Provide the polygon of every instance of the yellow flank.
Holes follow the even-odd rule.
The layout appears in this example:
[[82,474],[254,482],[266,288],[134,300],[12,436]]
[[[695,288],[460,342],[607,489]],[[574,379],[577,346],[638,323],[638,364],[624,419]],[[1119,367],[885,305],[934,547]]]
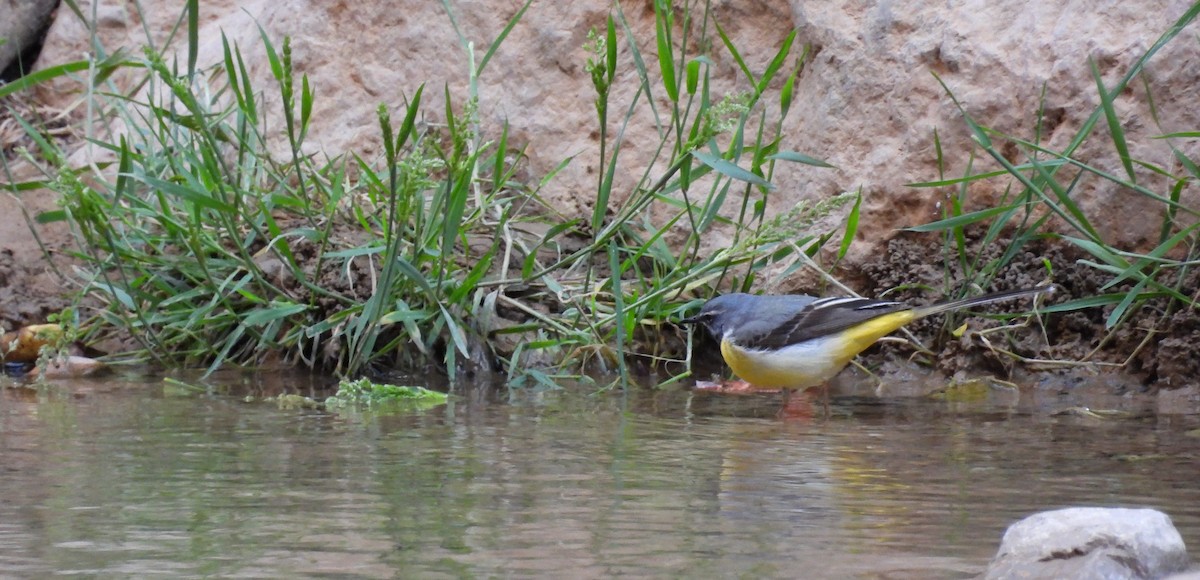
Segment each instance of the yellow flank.
[[888,314],[874,318],[842,331],[840,335],[845,342],[838,357],[843,360],[843,365],[848,364],[851,359],[869,347],[883,337],[911,322],[917,318],[916,311],[909,309]]
[[850,360],[881,338],[919,317],[914,310],[905,310],[880,316],[830,336],[816,338],[771,351],[750,349],[735,344],[727,338],[721,342],[721,352],[726,362],[738,377],[756,386],[766,387],[802,389],[819,385],[830,379],[848,364]]

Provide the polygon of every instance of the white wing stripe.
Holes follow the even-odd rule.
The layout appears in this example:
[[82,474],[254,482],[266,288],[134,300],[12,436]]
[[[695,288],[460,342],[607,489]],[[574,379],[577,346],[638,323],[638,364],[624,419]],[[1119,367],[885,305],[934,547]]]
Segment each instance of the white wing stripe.
[[845,304],[862,301],[865,299],[853,297],[834,297],[830,298],[824,298],[813,302],[810,308],[819,309],[833,307]]
[[886,301],[882,302],[864,298],[852,297],[832,297],[817,300],[810,304],[810,308],[816,310],[816,309],[835,308],[841,306],[849,306],[856,310],[870,310],[874,309],[889,308],[903,303],[892,301]]
[[884,308],[888,308],[903,304],[900,302],[890,301],[888,302],[877,302],[858,307],[857,310],[867,310]]

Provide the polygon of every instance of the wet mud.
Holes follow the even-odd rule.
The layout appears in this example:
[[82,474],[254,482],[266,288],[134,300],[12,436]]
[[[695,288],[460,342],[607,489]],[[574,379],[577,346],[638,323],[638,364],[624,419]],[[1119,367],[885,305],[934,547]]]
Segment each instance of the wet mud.
[[[948,377],[970,373],[1009,377],[1018,372],[1034,372],[1073,377],[1084,375],[1119,375],[1124,389],[1150,391],[1195,385],[1200,374],[1200,357],[1196,356],[1195,345],[1200,344],[1200,315],[1163,299],[1152,299],[1135,306],[1124,320],[1112,328],[1105,327],[1115,305],[1041,314],[1037,318],[1004,321],[956,313],[948,319],[934,318],[922,320],[908,327],[935,354],[930,363]],[[959,266],[957,254],[950,256],[941,241],[932,237],[904,234],[888,242],[886,254],[879,260],[855,270],[863,295],[881,295],[920,304],[940,300],[938,289],[962,287],[970,282]],[[1133,286],[1130,282],[1103,288],[1114,276],[1082,263],[1091,258],[1081,250],[1061,241],[1046,239],[1029,244],[983,291],[1003,291],[1052,282],[1057,290],[1038,304],[1049,306],[1091,296],[1128,292]],[[877,362],[911,354],[912,347],[887,344],[866,355]],[[984,306],[983,311],[1000,313],[1028,311],[1030,307],[1028,300]],[[970,255],[981,254],[980,264],[999,257],[1009,241],[1003,240],[988,248],[972,248]],[[1185,279],[1178,290],[1185,295],[1196,295],[1200,280],[1193,274]],[[958,337],[951,333],[966,321],[968,329]]]

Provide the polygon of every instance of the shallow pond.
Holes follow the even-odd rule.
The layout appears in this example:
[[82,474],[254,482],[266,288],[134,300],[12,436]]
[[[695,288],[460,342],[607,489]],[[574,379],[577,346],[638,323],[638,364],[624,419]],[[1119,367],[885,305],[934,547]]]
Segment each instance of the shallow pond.
[[1054,415],[1046,406],[950,403],[920,398],[834,397],[829,417],[776,419],[777,398],[717,396],[679,391],[592,394],[585,389],[509,395],[472,394],[430,411],[376,418],[281,407],[261,395],[284,390],[306,394],[316,388],[310,378],[276,377],[210,379],[211,393],[190,393],[154,379],[108,379],[0,389],[0,574],[20,576],[66,575],[116,577],[517,577],[563,575],[581,578],[644,577],[967,578],[984,569],[1008,524],[1034,511],[1070,505],[1149,506],[1168,512],[1192,549],[1200,545],[1200,419],[1184,416],[1097,417],[1085,414]]

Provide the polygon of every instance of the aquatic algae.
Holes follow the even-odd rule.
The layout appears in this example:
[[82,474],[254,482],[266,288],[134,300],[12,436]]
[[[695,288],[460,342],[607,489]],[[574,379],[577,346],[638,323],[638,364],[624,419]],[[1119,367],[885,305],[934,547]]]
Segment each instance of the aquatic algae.
[[337,393],[325,400],[326,409],[360,408],[365,407],[375,411],[395,409],[396,410],[429,409],[446,403],[448,399],[447,394],[416,386],[406,386],[375,383],[365,378],[353,381],[343,380],[339,384]]

